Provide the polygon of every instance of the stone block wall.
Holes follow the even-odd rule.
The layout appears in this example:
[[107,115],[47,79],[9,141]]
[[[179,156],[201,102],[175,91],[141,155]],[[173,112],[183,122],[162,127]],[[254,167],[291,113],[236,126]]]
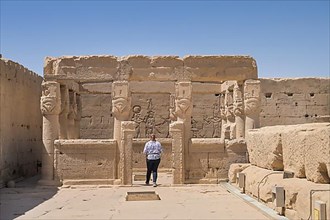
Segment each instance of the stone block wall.
[[55,140],[55,160],[54,164],[57,178],[61,181],[70,180],[84,180],[89,179],[114,180],[116,175],[116,154],[117,142],[114,140],[103,140],[78,139],[74,140]]
[[246,151],[247,153],[246,144],[244,141],[236,141],[236,140],[224,142],[217,138],[213,138],[203,139],[197,138],[199,139],[192,139],[192,143],[189,150],[188,158],[189,164],[187,168],[188,172],[187,171],[186,177],[189,183],[216,183],[221,180],[226,180],[228,176],[228,172],[230,164],[237,163],[243,163],[247,162]]
[[1,113],[0,124],[1,143],[0,150],[0,182],[6,183],[7,181],[21,177],[28,177],[37,174],[37,161],[41,161],[42,137],[42,117],[40,109],[40,102],[42,78],[35,73],[27,69],[21,65],[12,61],[1,58],[0,62],[1,84],[0,88],[1,98],[0,109]]
[[308,123],[321,122],[330,122],[330,78],[288,78],[272,79],[260,78],[261,86],[261,102],[260,127],[276,125],[287,125]]

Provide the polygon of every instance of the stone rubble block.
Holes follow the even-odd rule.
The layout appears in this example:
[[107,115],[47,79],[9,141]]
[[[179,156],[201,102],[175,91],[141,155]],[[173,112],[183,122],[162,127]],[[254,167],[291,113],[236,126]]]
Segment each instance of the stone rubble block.
[[329,175],[330,171],[330,140],[329,136],[330,132],[330,123],[316,123],[312,124],[292,125],[290,129],[286,129],[283,133],[282,141],[283,145],[283,157],[285,170],[294,172],[295,176],[301,178],[305,177],[309,180],[318,183],[330,183]]
[[246,137],[247,146],[249,155],[249,159],[251,164],[260,167],[272,170],[283,170],[283,160],[282,149],[281,134],[282,128],[277,126],[273,126],[269,127],[265,127],[258,129],[250,129]]
[[258,129],[250,130],[246,138],[250,161],[252,165],[255,165],[259,167],[274,170],[283,170],[293,172],[295,177],[302,178],[318,183],[330,183],[329,175],[330,171],[330,140],[329,136],[330,132],[330,123],[313,123],[309,124],[303,124],[283,126],[271,126]]

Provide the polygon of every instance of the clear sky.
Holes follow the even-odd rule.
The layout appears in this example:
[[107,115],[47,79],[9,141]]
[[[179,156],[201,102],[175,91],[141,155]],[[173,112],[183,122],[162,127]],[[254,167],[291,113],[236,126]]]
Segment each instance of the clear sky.
[[259,77],[329,77],[329,0],[320,1],[314,0],[306,1],[205,1],[73,1],[48,0],[42,1],[11,1],[1,0],[1,54],[6,58],[13,60],[42,75],[44,57],[49,56],[107,54],[121,56],[133,54],[154,55],[177,55],[182,57],[189,54],[198,55],[250,55],[256,59],[259,73]]

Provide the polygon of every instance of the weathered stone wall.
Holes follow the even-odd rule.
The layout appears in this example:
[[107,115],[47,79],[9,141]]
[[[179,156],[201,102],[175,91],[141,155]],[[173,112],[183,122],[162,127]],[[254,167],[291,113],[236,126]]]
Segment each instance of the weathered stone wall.
[[246,146],[245,142],[229,141],[224,142],[217,138],[197,139],[192,139],[192,143],[189,150],[189,155],[188,159],[189,163],[188,167],[186,168],[188,171],[186,175],[188,182],[195,183],[217,183],[221,180],[226,180],[228,176],[228,171],[231,163],[242,163],[247,162],[246,152],[247,152]]
[[1,98],[0,109],[1,113],[0,124],[1,143],[0,150],[0,181],[6,182],[12,179],[31,176],[37,174],[37,161],[41,161],[42,137],[42,117],[40,109],[40,102],[42,77],[30,71],[21,65],[10,60],[0,59],[1,87]]
[[287,125],[308,123],[321,122],[330,122],[330,78],[295,78],[271,79],[261,78],[261,103],[260,123],[261,127],[275,125]]
[[112,101],[111,95],[112,83],[103,82],[105,83],[84,83],[80,84],[81,109],[80,134],[80,139],[106,139],[113,138],[113,132],[114,120],[111,111],[112,106],[111,99]]
[[[261,127],[275,125],[284,125],[308,123],[330,121],[330,79],[314,78],[298,78],[296,79],[260,79],[261,83],[261,104],[260,123]],[[170,122],[169,115],[169,109],[173,107],[174,103],[173,96],[174,87],[173,82],[148,82],[130,81],[130,88],[132,95],[132,106],[130,118],[138,124],[140,131],[134,137],[146,137],[146,121],[150,115],[155,115],[155,133],[160,137],[169,137],[168,126]],[[81,83],[80,87],[82,103],[82,117],[80,127],[80,132],[81,138],[103,139],[113,137],[113,117],[111,111],[111,82],[97,83]],[[192,137],[197,138],[204,138],[219,137],[219,132],[221,124],[221,120],[220,115],[216,113],[219,105],[220,107],[220,97],[219,95],[221,84],[211,83],[196,83],[193,83],[193,106],[191,126]],[[154,109],[148,109],[148,106]]]

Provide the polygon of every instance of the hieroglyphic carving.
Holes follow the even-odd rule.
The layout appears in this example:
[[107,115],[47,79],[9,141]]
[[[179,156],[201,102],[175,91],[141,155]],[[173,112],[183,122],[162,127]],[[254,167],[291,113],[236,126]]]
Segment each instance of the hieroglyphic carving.
[[61,105],[60,88],[60,84],[56,82],[52,81],[47,81],[49,82],[43,82],[42,85],[42,94],[40,106],[41,108],[41,112],[44,114],[59,114],[61,111]]
[[[221,103],[219,94],[211,94],[207,95],[201,95],[197,98],[195,95],[195,100],[199,103],[198,106],[194,105],[194,113],[191,119],[191,131],[192,137],[197,138],[201,138],[210,137],[217,138],[221,136],[221,126],[222,122],[221,115]],[[209,108],[209,104],[213,99],[213,103],[212,108]],[[214,101],[214,96],[216,98]]]
[[204,117],[204,119],[203,120],[208,124],[212,123],[212,138],[219,138],[221,135],[221,124],[220,107],[220,97],[218,96],[217,100],[213,105],[213,116],[211,117]]

